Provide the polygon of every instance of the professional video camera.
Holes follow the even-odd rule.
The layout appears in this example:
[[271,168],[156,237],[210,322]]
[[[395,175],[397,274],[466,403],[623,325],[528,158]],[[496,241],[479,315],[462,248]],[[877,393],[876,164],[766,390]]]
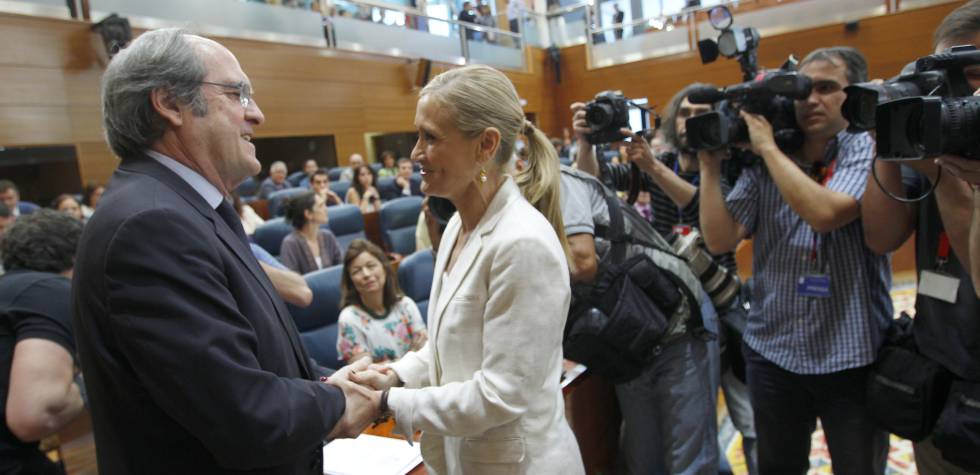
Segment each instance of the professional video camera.
[[[595,99],[585,104],[586,121],[593,131],[587,137],[588,142],[595,145],[620,141],[626,138],[619,130],[625,128],[630,128],[629,119],[629,109],[634,106],[644,112],[641,116],[645,130],[647,126],[647,114],[651,113],[650,109],[639,105],[628,99],[619,91],[606,90],[596,94]],[[660,124],[660,116],[655,116],[654,128],[658,128]]]
[[698,42],[698,48],[702,63],[706,64],[714,61],[718,58],[719,54],[728,58],[738,58],[743,74],[743,80],[748,81],[754,79],[758,70],[757,57],[757,50],[761,38],[756,28],[733,29],[733,13],[725,6],[717,6],[709,10],[709,22],[717,30],[721,31],[717,40],[703,39]]
[[850,85],[844,88],[847,97],[842,105],[841,110],[844,118],[848,120],[849,124],[848,130],[852,132],[858,132],[875,129],[875,114],[878,104],[899,98],[928,95],[943,85],[944,75],[939,71],[925,71],[902,74],[883,83],[869,82]]
[[721,89],[703,88],[692,91],[688,98],[691,103],[716,104],[713,111],[687,119],[686,124],[688,145],[696,150],[710,150],[750,141],[747,125],[738,113],[742,110],[764,116],[773,126],[775,140],[780,149],[787,153],[794,151],[802,145],[803,133],[797,125],[793,100],[805,100],[810,94],[812,85],[811,80],[795,71],[795,60],[791,57],[780,70],[765,73],[759,79],[738,84]]
[[886,160],[912,160],[933,157],[944,154],[951,154],[980,160],[980,97],[975,97],[963,70],[970,66],[980,64],[980,52],[974,46],[957,46],[940,53],[919,58],[916,62],[916,73],[943,72],[943,83],[933,93],[937,95],[899,98],[879,104],[876,111],[877,148],[879,157]]

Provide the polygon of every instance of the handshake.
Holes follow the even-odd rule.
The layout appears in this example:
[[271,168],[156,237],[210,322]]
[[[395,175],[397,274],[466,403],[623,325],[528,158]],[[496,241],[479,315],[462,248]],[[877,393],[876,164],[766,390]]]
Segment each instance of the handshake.
[[402,384],[397,374],[386,365],[372,364],[370,357],[364,357],[336,371],[329,377],[321,378],[322,382],[336,386],[342,390],[346,400],[346,407],[343,415],[327,436],[328,440],[339,438],[356,438],[371,424],[387,414],[387,390]]

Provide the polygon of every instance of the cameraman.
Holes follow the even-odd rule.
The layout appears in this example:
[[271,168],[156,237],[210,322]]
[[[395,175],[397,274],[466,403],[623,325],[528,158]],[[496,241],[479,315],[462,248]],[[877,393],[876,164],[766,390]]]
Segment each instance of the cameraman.
[[[712,86],[694,82],[676,93],[666,107],[662,130],[667,152],[672,152],[676,159],[665,162],[657,158],[655,150],[638,135],[627,146],[629,160],[642,170],[640,189],[650,193],[653,212],[652,226],[663,236],[668,236],[679,227],[699,227],[699,164],[695,153],[687,144],[686,119],[710,111],[710,105],[692,103],[687,99],[693,90]],[[722,359],[720,381],[732,421],[743,437],[743,448],[749,473],[757,473],[754,420],[747,389],[743,383],[737,379],[727,358],[731,353],[724,350],[726,329],[719,328]],[[591,131],[585,118],[584,103],[572,104],[574,126],[578,140],[578,168],[601,178],[604,182],[621,191],[628,189],[630,184],[630,165],[598,164],[593,147],[587,140],[587,134]],[[730,307],[716,309],[722,320],[732,323],[741,332],[744,328],[745,312],[737,298]],[[732,251],[714,257],[718,264],[726,268],[731,275],[737,275],[736,263]],[[738,338],[729,338],[727,344],[740,344]],[[728,184],[723,181],[724,192],[728,192]],[[736,350],[734,357],[740,358]]]
[[[615,386],[624,424],[620,446],[627,473],[635,475],[646,474],[663,475],[670,474],[715,475],[718,469],[717,426],[708,363],[708,343],[686,332],[662,346],[662,351],[636,379]],[[610,226],[609,206],[596,188],[597,178],[562,165],[561,182],[562,217],[574,263],[572,283],[592,283],[597,275],[599,256],[609,252],[609,242],[595,237],[597,227]],[[690,286],[697,287],[696,277],[689,273]]]
[[[969,245],[970,222],[973,202],[969,185],[950,171],[970,179],[971,175],[964,172],[962,165],[967,161],[951,157],[941,157],[938,161],[945,165],[941,179],[935,181],[939,169],[933,160],[901,161],[903,167],[892,161],[876,160],[875,168],[882,185],[891,193],[898,196],[919,196],[935,182],[935,189],[929,197],[915,204],[902,203],[889,198],[873,180],[869,180],[862,207],[864,218],[864,235],[869,247],[882,254],[896,250],[915,232],[916,267],[923,280],[918,284],[913,332],[919,353],[949,370],[956,378],[977,383],[980,378],[980,301],[972,288],[968,262],[978,259]],[[937,53],[955,45],[972,44],[980,47],[980,2],[972,1],[950,13],[942,22],[934,34],[934,46]],[[944,459],[931,438],[914,444],[915,457],[919,472],[925,475],[971,473],[959,469]],[[937,279],[942,285],[936,286],[926,280],[925,275],[943,274],[948,279]],[[980,80],[967,69],[967,76],[973,89],[980,87]]]
[[741,240],[753,236],[753,285],[750,311],[744,338],[748,385],[755,414],[760,473],[805,473],[809,465],[810,439],[818,416],[822,422],[836,474],[884,473],[888,436],[877,428],[865,409],[864,384],[869,365],[873,362],[892,314],[888,257],[875,255],[864,245],[859,207],[875,145],[868,133],[852,134],[845,130],[847,123],[840,113],[846,85],[866,80],[866,61],[854,48],[837,47],[814,50],[800,64],[800,71],[814,82],[809,98],[795,103],[796,119],[805,137],[803,147],[790,158],[776,147],[771,125],[761,116],[741,113],[748,126],[752,150],[764,162],[744,170],[727,199],[722,193],[721,153],[700,153],[701,166],[701,225],[708,248],[716,253],[733,251]]

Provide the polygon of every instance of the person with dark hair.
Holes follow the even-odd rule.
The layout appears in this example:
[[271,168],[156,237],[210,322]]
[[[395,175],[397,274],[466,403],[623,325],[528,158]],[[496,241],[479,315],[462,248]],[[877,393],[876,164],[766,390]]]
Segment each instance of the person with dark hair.
[[373,169],[367,165],[360,165],[353,168],[355,178],[351,186],[348,190],[345,201],[359,207],[362,213],[369,213],[379,211],[381,206],[381,200],[380,195],[376,187],[377,178]]
[[0,202],[3,202],[12,213],[15,218],[23,214],[31,214],[37,207],[36,205],[20,202],[20,197],[19,190],[15,183],[9,180],[4,179],[0,179]]
[[251,82],[233,53],[215,41],[175,28],[145,31],[112,58],[102,76],[102,113],[107,142],[121,160],[95,213],[83,232],[73,283],[74,327],[92,415],[99,471],[103,475],[146,473],[296,474],[322,472],[323,440],[356,436],[380,415],[381,393],[350,383],[345,373],[367,369],[367,359],[331,374],[309,358],[286,306],[254,256],[238,216],[227,197],[243,180],[261,171],[252,137],[265,118],[252,93]]
[[279,258],[286,267],[300,274],[306,274],[321,269],[341,264],[341,249],[339,243],[333,233],[324,227],[328,222],[328,215],[326,203],[319,195],[311,191],[292,197],[286,205],[285,218],[295,229],[283,240]]
[[[870,248],[883,255],[897,250],[914,235],[916,267],[920,279],[915,300],[915,317],[912,327],[915,343],[921,356],[940,365],[962,384],[972,384],[973,388],[980,388],[980,300],[971,283],[980,280],[980,266],[971,271],[969,262],[978,260],[980,248],[970,246],[971,214],[976,227],[977,212],[973,202],[980,203],[980,193],[970,187],[970,177],[962,167],[974,164],[976,160],[946,155],[933,159],[896,162],[877,159],[874,165],[881,187],[873,179],[868,181],[862,205],[864,239]],[[934,33],[934,52],[938,53],[958,44],[980,47],[980,1],[973,0],[952,11],[941,23]],[[913,444],[918,472],[923,475],[980,473],[959,468],[943,456],[939,437],[931,436]],[[894,200],[885,193],[908,198],[918,197],[934,186],[933,192],[917,203],[904,203]],[[974,90],[980,87],[980,76],[975,74],[976,66],[966,68],[966,77]],[[951,410],[957,403],[951,402],[945,405]],[[973,430],[973,437],[980,437],[980,431]],[[952,394],[948,401],[960,399]],[[943,166],[941,178],[938,163]]]
[[101,197],[105,190],[105,186],[94,184],[89,184],[84,189],[82,197],[82,214],[85,220],[89,219],[92,215]]
[[614,36],[616,40],[622,39],[624,30],[622,26],[625,17],[625,13],[620,8],[618,3],[613,3],[614,13],[613,11],[612,22],[616,27],[614,30]]
[[2,237],[6,229],[14,222],[15,218],[11,210],[0,200],[0,241],[2,241]]
[[397,175],[396,158],[395,153],[389,150],[384,150],[380,156],[380,162],[382,163],[382,167],[377,171],[377,175],[379,178],[388,177],[392,177]]
[[82,222],[84,219],[81,207],[75,198],[75,197],[69,194],[60,194],[52,201],[51,208],[55,210],[66,214]]
[[397,173],[395,177],[394,187],[388,187],[382,190],[384,200],[390,200],[405,196],[423,196],[419,180],[412,179],[414,170],[410,159],[403,157],[398,160],[397,165]]
[[0,473],[53,475],[64,473],[62,466],[50,461],[39,449],[39,441],[56,433],[76,418],[84,408],[79,385],[75,383],[75,343],[71,322],[70,283],[77,245],[82,227],[80,221],[53,210],[42,210],[17,220],[7,231],[1,247],[6,273],[0,277],[0,415]]
[[313,173],[310,180],[309,187],[312,191],[325,200],[327,206],[332,206],[342,204],[345,202],[333,191],[329,187],[330,181],[329,174],[326,169],[322,168]]
[[343,361],[352,362],[368,356],[376,363],[395,361],[408,352],[421,349],[427,338],[426,326],[418,308],[413,300],[402,293],[399,287],[397,277],[388,258],[377,245],[362,239],[351,241],[343,261],[344,269],[341,284],[342,293],[341,302],[342,310],[339,317],[337,351]]
[[314,173],[321,169],[319,165],[315,159],[309,159],[304,162],[303,168],[304,176],[300,181],[298,187],[309,188],[310,181]]
[[849,132],[841,111],[845,85],[866,80],[866,64],[860,52],[844,46],[814,50],[799,63],[799,71],[813,82],[811,95],[795,104],[796,119],[805,137],[801,149],[788,154],[776,146],[771,125],[760,115],[741,112],[749,130],[752,151],[763,160],[745,169],[727,197],[722,186],[721,162],[726,152],[700,152],[700,221],[707,248],[715,254],[734,251],[741,240],[753,237],[753,287],[743,346],[750,397],[755,416],[760,473],[804,473],[809,466],[810,438],[817,419],[821,419],[836,474],[884,473],[888,437],[872,419],[865,404],[865,383],[892,316],[889,258],[873,253],[864,243],[860,205],[875,149],[871,135]]

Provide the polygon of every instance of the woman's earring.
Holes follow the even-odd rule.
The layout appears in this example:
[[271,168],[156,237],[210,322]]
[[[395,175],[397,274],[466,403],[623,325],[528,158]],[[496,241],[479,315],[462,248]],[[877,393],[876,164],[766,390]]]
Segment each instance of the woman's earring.
[[480,172],[479,177],[481,183],[486,183],[487,179],[487,174],[485,168],[481,168]]

